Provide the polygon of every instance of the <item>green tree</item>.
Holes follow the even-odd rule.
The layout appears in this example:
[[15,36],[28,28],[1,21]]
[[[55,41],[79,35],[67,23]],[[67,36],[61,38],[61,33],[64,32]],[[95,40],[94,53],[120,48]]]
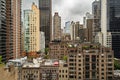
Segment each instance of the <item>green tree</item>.
[[63,56],[63,60],[66,61],[67,61],[67,56]]
[[0,56],[0,64],[2,64],[2,56]]
[[44,58],[45,59],[49,59],[49,55],[45,55]]
[[49,51],[49,48],[45,48],[45,54],[47,55]]
[[120,61],[118,60],[114,60],[114,69],[116,70],[120,70]]

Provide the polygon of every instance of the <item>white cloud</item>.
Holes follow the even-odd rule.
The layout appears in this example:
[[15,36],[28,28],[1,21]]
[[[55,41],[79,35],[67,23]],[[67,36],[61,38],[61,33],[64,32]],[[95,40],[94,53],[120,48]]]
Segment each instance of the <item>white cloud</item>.
[[[61,15],[62,23],[62,28],[64,26],[64,22],[69,21],[69,20],[72,21],[72,20],[75,21],[80,21],[81,24],[82,22],[83,16],[84,16],[86,12],[91,12],[92,4],[92,2],[95,0],[52,0],[52,15],[54,15],[54,12],[59,12],[60,17]],[[22,8],[25,9],[30,9],[33,1],[34,2],[38,5],[38,0],[21,0],[23,1],[22,4],[23,4]]]
[[53,7],[52,9],[53,11],[53,15],[55,11],[56,13],[56,11],[59,12],[60,17],[61,15],[62,23],[62,27],[64,27],[64,22],[67,21],[80,21],[80,23],[84,23],[82,22],[83,16],[84,16],[86,12],[91,12],[92,8],[92,2],[95,0],[53,0],[53,5],[52,3]]

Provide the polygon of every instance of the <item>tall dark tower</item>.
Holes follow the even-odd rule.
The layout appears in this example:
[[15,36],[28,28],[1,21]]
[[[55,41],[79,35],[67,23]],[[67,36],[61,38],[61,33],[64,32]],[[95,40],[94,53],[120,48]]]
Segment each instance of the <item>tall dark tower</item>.
[[97,33],[101,31],[100,22],[101,18],[100,20],[101,15],[101,11],[100,0],[96,1],[98,0],[95,0],[92,4],[92,9],[93,19],[94,17],[93,22],[93,39],[94,41],[96,34],[97,36]]
[[0,0],[0,57],[1,55],[4,62],[6,61],[6,1],[4,0]]
[[51,0],[39,0],[39,4],[40,14],[40,30],[44,32],[45,34],[45,44],[47,48],[48,46],[48,45],[51,39],[51,33],[52,29],[51,31],[52,27],[51,29],[52,23],[52,13],[51,15],[52,11],[52,4]]
[[110,32],[111,32],[112,36],[112,47],[114,51],[115,55],[115,57],[116,57],[120,58],[120,0],[108,0],[108,4],[107,8],[108,8],[107,12],[108,16],[107,19],[108,17],[108,27],[107,31]]
[[[108,44],[109,40],[109,39],[106,32],[110,32],[111,33],[111,37],[112,39],[111,40],[112,48],[114,51],[115,57],[120,58],[120,0],[101,0],[101,10],[102,8],[101,13],[101,29],[103,33],[104,39],[103,40],[105,44]],[[106,39],[107,37],[108,39]]]

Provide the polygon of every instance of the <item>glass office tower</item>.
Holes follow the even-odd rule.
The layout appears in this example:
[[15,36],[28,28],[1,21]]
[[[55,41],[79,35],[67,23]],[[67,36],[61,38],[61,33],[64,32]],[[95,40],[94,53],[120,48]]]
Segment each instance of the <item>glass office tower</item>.
[[49,41],[50,43],[51,38],[51,34],[52,28],[51,29],[52,21],[52,13],[51,15],[52,10],[51,12],[52,7],[51,0],[39,0],[39,4],[40,14],[40,30],[45,33],[45,44],[47,48]]
[[108,0],[107,5],[107,19],[108,17],[107,22],[107,32],[111,32],[112,36],[112,49],[114,50],[115,56],[116,57],[120,58],[120,0]]

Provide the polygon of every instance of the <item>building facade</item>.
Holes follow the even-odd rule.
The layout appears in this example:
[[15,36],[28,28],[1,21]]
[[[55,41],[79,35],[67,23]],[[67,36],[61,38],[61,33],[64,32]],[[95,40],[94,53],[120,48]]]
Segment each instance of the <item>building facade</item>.
[[101,1],[99,0],[100,1],[96,0],[92,3],[92,9],[93,19],[94,17],[93,22],[93,41],[94,39],[97,34],[97,33],[101,31],[100,21],[101,13]]
[[45,43],[46,47],[47,47],[51,39],[52,35],[52,27],[51,29],[52,23],[52,4],[51,0],[39,0],[39,4],[40,14],[40,30],[45,33],[45,41],[46,45]]
[[7,32],[7,36],[6,41],[7,39],[6,46],[7,51],[6,49],[7,53],[6,51],[7,55],[7,59],[15,58],[19,58],[20,57],[21,49],[21,0],[11,1],[13,0],[6,0],[6,20]]
[[57,12],[54,14],[53,21],[53,40],[56,40],[54,39],[59,40],[61,39],[61,18]]
[[50,58],[53,59],[63,59],[63,57],[67,55],[67,44],[66,46],[67,41],[62,42],[60,41],[53,41],[55,42],[50,42],[49,45],[50,51],[49,49]]
[[99,44],[93,44],[85,43],[83,44],[82,44],[76,47],[71,47],[70,45],[68,52],[68,67],[69,71],[68,69],[69,80],[113,80],[113,76],[114,66],[113,62],[115,61],[113,59],[114,57],[112,49],[103,47],[98,45]]
[[39,29],[40,25],[39,20],[40,22],[39,15],[40,13],[38,12],[40,12],[38,7],[37,9],[37,7],[33,2],[32,6],[32,10],[25,10],[24,13],[24,19],[25,33],[25,51],[29,52],[32,51],[40,51],[40,27]]
[[71,40],[77,40],[79,38],[79,34],[80,24],[81,23],[77,22],[76,23],[72,21],[70,26],[70,30],[71,34],[70,33],[71,37]]
[[45,36],[44,32],[40,32],[41,36],[40,34],[40,50],[41,52],[45,52]]
[[85,17],[84,18],[84,25],[83,25],[86,30],[85,31],[85,37],[86,37],[85,41],[92,42],[93,42],[93,33],[94,33],[93,29],[93,25],[94,19],[93,14],[91,14],[88,12],[87,12]]
[[[66,61],[68,66],[64,68],[65,67],[61,66],[69,72],[64,72],[64,69],[63,72],[59,71],[59,78],[62,79],[60,78],[65,78],[71,80],[113,80],[114,63],[114,56],[112,48],[104,47],[103,46],[99,44],[95,44],[87,42],[82,43],[74,42],[58,42],[60,43],[55,43],[51,45],[49,55],[50,53],[50,58],[55,59],[63,59],[64,56],[67,56],[67,61]],[[66,75],[66,74],[68,74],[67,78]],[[59,68],[61,68],[60,65]],[[63,75],[65,76],[62,76]]]
[[119,47],[120,43],[120,26],[119,28],[120,22],[120,14],[119,16],[120,12],[119,8],[120,6],[120,1],[118,0],[103,0],[105,1],[101,1],[101,10],[102,8],[101,12],[102,10],[101,14],[102,12],[101,17],[101,26],[103,34],[103,37],[104,43],[103,43],[105,47],[107,44],[107,32],[111,32],[112,42],[111,41],[112,47],[112,48],[114,51],[115,57],[118,57],[119,59],[120,55],[120,45]]
[[88,19],[86,20],[87,32],[87,36],[86,41],[91,42],[93,42],[93,23],[94,19]]
[[70,34],[71,32],[70,31],[70,27],[71,23],[72,22],[69,21],[65,22],[64,34],[65,33],[66,33]]
[[6,24],[6,1],[4,0],[0,0],[0,56],[2,56],[3,61],[6,61],[6,27],[7,29]]
[[68,76],[69,78],[68,73],[68,65],[64,63],[60,64],[59,65],[59,80],[68,80],[69,79]]

